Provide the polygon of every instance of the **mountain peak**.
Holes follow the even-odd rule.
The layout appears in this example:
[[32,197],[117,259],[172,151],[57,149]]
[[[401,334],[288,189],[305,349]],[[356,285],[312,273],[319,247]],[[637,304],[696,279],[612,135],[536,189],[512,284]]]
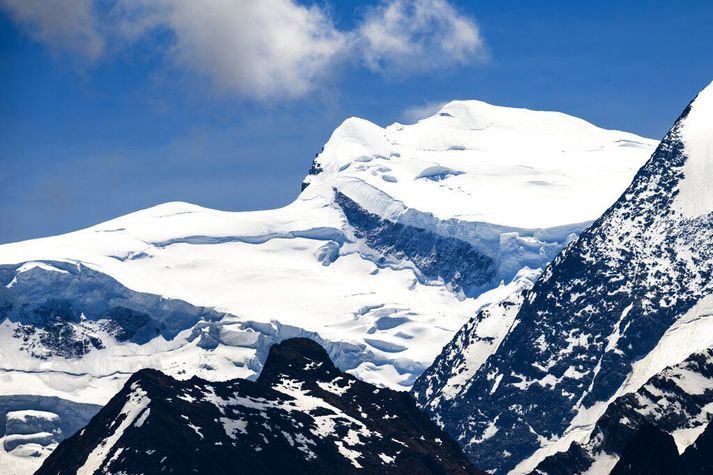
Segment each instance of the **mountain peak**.
[[483,130],[493,127],[529,134],[535,132],[560,137],[573,133],[586,134],[598,131],[605,132],[606,131],[583,119],[562,112],[534,110],[520,107],[510,107],[494,105],[480,100],[455,100],[445,104],[435,115],[423,120],[441,120],[456,119],[461,122],[460,126],[472,130]]
[[395,123],[384,128],[362,119],[348,118],[336,129],[314,161],[309,175],[305,179],[302,200],[310,200],[328,190],[358,183],[363,191],[364,198],[349,196],[362,206],[374,196],[369,190],[377,190],[387,197],[415,210],[431,213],[437,219],[481,222],[528,229],[547,228],[587,222],[597,218],[619,196],[634,174],[654,149],[656,142],[630,133],[603,129],[583,120],[563,113],[497,106],[475,100],[450,101],[434,115],[409,125]]
[[340,372],[334,365],[323,347],[311,339],[303,338],[291,338],[273,345],[270,349],[268,356],[258,379],[259,382],[270,384],[279,382],[280,378],[286,376],[297,376],[301,378],[308,373],[312,379],[321,380],[333,380]]
[[713,82],[702,90],[690,105],[687,116],[681,120],[680,134],[687,158],[683,167],[683,178],[679,183],[677,196],[674,202],[674,207],[687,217],[697,217],[713,211],[713,158],[713,134],[711,134],[711,125],[713,121]]

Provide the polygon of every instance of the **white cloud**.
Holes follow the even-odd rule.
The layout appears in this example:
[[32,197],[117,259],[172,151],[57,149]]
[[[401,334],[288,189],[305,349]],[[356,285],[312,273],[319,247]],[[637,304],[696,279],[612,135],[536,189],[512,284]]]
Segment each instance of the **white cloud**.
[[405,74],[428,71],[484,59],[487,53],[478,28],[473,20],[460,14],[445,0],[391,0],[371,9],[359,29],[359,38],[367,66],[372,70],[387,73]]
[[168,33],[168,43],[161,52],[171,64],[183,70],[208,78],[217,89],[239,96],[261,99],[303,96],[323,84],[345,63],[360,64],[379,74],[405,76],[470,62],[483,57],[485,49],[477,27],[472,19],[462,16],[445,0],[387,0],[366,10],[366,14],[352,31],[338,30],[326,10],[315,4],[307,7],[292,0],[116,0],[112,4],[97,0],[0,0],[0,5],[37,40],[55,47],[62,47],[91,59],[99,57],[106,44],[115,48],[130,47],[142,41],[152,41],[154,32]]
[[401,116],[405,123],[414,123],[422,119],[432,116],[442,109],[448,102],[437,101],[435,102],[429,102],[424,104],[416,105],[408,107],[402,111]]
[[8,13],[13,20],[24,27],[27,32],[34,40],[43,42],[51,49],[56,51],[64,49],[76,53],[85,58],[96,59],[102,53],[104,42],[99,30],[94,8],[93,0],[0,0],[0,8]]
[[219,88],[245,96],[263,98],[277,96],[302,96],[328,74],[329,68],[345,45],[345,35],[336,29],[327,14],[316,6],[306,7],[289,0],[205,0],[199,1],[147,0],[122,0],[118,7],[122,14],[121,31],[136,35],[156,28],[167,29],[173,33],[174,40],[169,52],[171,60],[178,66],[210,78]]

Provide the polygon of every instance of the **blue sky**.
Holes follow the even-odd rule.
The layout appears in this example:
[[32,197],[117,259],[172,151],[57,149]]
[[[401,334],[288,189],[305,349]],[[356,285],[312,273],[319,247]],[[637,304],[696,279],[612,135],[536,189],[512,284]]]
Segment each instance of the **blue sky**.
[[689,100],[713,79],[713,1],[631,1],[623,2],[414,0],[294,2],[290,0],[192,2],[202,8],[176,8],[169,0],[0,0],[0,194],[0,243],[66,232],[165,201],[180,200],[225,210],[247,210],[281,206],[294,199],[311,161],[334,128],[347,116],[361,116],[382,125],[408,120],[449,99],[481,99],[494,104],[563,111],[600,125],[660,138]]

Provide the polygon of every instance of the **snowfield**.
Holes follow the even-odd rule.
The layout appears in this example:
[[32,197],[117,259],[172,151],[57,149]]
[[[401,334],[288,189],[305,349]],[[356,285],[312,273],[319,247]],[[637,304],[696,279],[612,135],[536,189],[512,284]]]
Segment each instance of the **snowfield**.
[[[560,113],[498,107],[479,101],[455,101],[448,104],[438,113],[413,125],[394,124],[384,129],[363,119],[349,118],[333,134],[315,161],[325,172],[308,177],[307,183],[333,182],[336,177],[354,179],[367,185],[364,190],[379,190],[388,195],[387,202],[371,205],[385,208],[395,202],[409,209],[430,213],[440,221],[453,219],[470,223],[479,222],[528,229],[554,228],[594,220],[615,201],[630,182],[633,175],[653,151],[657,142],[627,133],[601,129],[583,120]],[[357,200],[362,205],[370,204],[369,197]]]

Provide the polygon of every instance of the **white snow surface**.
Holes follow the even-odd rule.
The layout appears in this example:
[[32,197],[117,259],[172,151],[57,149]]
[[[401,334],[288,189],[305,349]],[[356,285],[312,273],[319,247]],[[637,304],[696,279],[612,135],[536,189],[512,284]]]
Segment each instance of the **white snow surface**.
[[[335,201],[335,189],[381,217],[464,240],[496,256],[502,275],[513,276],[526,265],[545,266],[547,253],[562,247],[571,233],[580,231],[615,201],[653,150],[657,142],[628,133],[606,130],[565,114],[499,107],[476,101],[454,101],[433,116],[412,125],[393,124],[385,129],[362,119],[350,118],[335,130],[316,162],[324,171],[307,177],[308,186],[293,203],[279,209],[249,212],[220,211],[174,201],[142,210],[72,233],[0,246],[0,264],[26,264],[21,271],[55,270],[47,261],[75,263],[106,274],[131,290],[173,298],[230,315],[221,323],[223,342],[231,341],[231,328],[245,321],[287,325],[318,333],[325,340],[354,344],[372,355],[349,371],[364,380],[398,389],[407,389],[462,325],[482,306],[502,299],[498,288],[467,298],[440,282],[425,282],[409,262],[383,264],[371,257],[363,242],[356,241],[343,213]],[[223,379],[254,376],[249,364],[256,350],[236,331],[234,341],[206,351],[189,340],[190,328],[168,342],[159,336],[147,344],[119,343],[104,335],[105,349],[92,351],[80,359],[36,359],[19,349],[19,340],[13,337],[14,323],[0,323],[0,370],[4,378],[0,394],[47,394],[82,402],[105,403],[136,369],[153,366],[175,376],[198,374],[203,378]],[[323,256],[340,241],[337,260],[324,260]],[[385,317],[395,325],[379,325]]]
[[601,129],[583,120],[557,112],[545,112],[494,106],[480,101],[453,101],[444,106],[437,114],[412,125],[396,124],[383,128],[362,119],[350,118],[335,131],[317,160],[325,173],[308,177],[310,183],[330,181],[336,176],[355,178],[382,191],[408,208],[430,212],[442,220],[455,219],[490,223],[521,228],[546,228],[594,220],[618,198],[638,169],[653,151],[657,142],[628,133]]
[[4,420],[0,422],[5,430],[5,435],[0,438],[0,472],[4,475],[21,475],[33,473],[38,469],[43,461],[57,446],[56,433],[47,432],[39,428],[37,433],[9,433],[5,424],[13,421],[26,422],[33,419],[41,419],[53,424],[59,429],[59,416],[52,412],[36,410],[16,410],[7,412]]
[[28,475],[33,473],[38,470],[46,457],[56,448],[57,444],[52,444],[47,446],[43,446],[39,444],[23,444],[8,452],[4,449],[3,444],[5,437],[0,438],[0,472],[4,475]]
[[634,364],[631,372],[622,386],[617,392],[614,397],[637,391],[652,377],[666,368],[680,363],[694,353],[713,347],[713,295],[709,295],[703,298],[686,313],[679,318],[664,334],[654,348],[643,358]]
[[713,137],[710,125],[713,121],[713,82],[707,87],[701,91],[691,105],[691,109],[688,116],[685,120],[681,132],[682,140],[688,157],[684,166],[684,178],[679,185],[679,191],[674,204],[685,216],[695,217],[707,214],[713,210]]
[[38,419],[45,419],[50,421],[55,422],[59,420],[59,416],[54,413],[46,411],[32,410],[19,410],[17,411],[11,411],[7,412],[6,417],[7,421],[13,420],[17,420],[25,422],[29,419],[35,418]]

